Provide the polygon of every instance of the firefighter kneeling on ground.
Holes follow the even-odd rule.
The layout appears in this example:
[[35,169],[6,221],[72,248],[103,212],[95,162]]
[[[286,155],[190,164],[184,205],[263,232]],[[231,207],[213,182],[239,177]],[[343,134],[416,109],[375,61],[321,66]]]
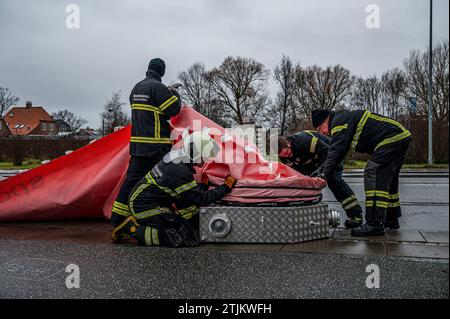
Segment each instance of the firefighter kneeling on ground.
[[237,179],[229,175],[222,185],[210,190],[207,177],[203,175],[201,184],[197,184],[194,178],[195,171],[194,166],[202,166],[207,160],[216,156],[219,150],[217,143],[207,134],[202,132],[195,132],[185,138],[182,149],[174,149],[163,158],[135,187],[131,193],[128,202],[132,215],[121,224],[113,230],[112,238],[113,242],[118,242],[124,237],[130,237],[136,240],[142,246],[191,247],[199,245],[199,207],[211,204],[223,198],[235,186]]
[[399,176],[411,138],[411,133],[395,120],[363,110],[331,112],[321,109],[312,111],[312,118],[313,126],[324,135],[331,136],[330,150],[322,167],[315,175],[329,180],[339,164],[343,161],[345,156],[350,149],[360,153],[366,153],[371,155],[364,172],[364,184],[366,200],[366,224],[359,228],[352,230],[352,236],[359,236],[384,235],[385,228],[396,229],[400,228],[398,219],[401,215],[399,192]]
[[[304,175],[311,176],[321,167],[327,158],[330,142],[329,138],[315,131],[302,131],[294,135],[287,137],[280,136],[278,139],[278,149],[280,160],[291,167]],[[341,204],[346,213],[348,218],[345,222],[346,228],[350,229],[359,228],[362,224],[362,209],[356,196],[352,190],[343,178],[343,171],[344,167],[342,161],[336,168],[327,181],[330,189],[335,197]]]

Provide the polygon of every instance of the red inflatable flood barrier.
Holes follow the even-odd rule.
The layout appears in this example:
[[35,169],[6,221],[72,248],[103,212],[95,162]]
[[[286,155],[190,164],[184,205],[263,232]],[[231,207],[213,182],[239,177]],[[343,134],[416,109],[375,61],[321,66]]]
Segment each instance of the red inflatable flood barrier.
[[321,201],[321,190],[327,185],[323,179],[305,176],[281,163],[267,161],[260,152],[257,146],[234,135],[206,117],[196,112],[192,108],[184,107],[178,116],[172,119],[172,139],[176,141],[181,139],[182,132],[187,129],[191,132],[195,130],[206,130],[219,144],[221,151],[213,162],[209,162],[203,167],[202,172],[208,175],[210,182],[214,185],[220,185],[229,173],[239,179],[235,189],[221,201],[231,204],[239,204],[256,205],[273,203],[274,204],[290,204],[297,203],[302,204]]
[[[39,221],[87,218],[110,217],[111,207],[123,181],[129,159],[129,149],[130,127],[126,127],[78,150],[54,160],[49,163],[7,179],[0,182],[0,221]],[[320,200],[321,190],[327,184],[322,179],[303,176],[285,165],[266,161],[255,147],[245,143],[239,138],[229,141],[230,134],[220,126],[188,107],[184,107],[179,115],[171,121],[174,128],[172,136],[174,140],[180,140],[187,130],[191,131],[200,124],[202,129],[207,128],[211,129],[211,135],[221,144],[222,151],[215,162],[208,163],[203,168],[203,172],[207,174],[213,184],[221,184],[228,173],[240,178],[236,189],[224,198],[224,202],[244,204],[306,202]],[[228,164],[228,157],[230,152],[236,153],[237,163]]]
[[113,193],[117,193],[119,185],[127,168],[129,157],[129,141],[131,129],[127,127],[69,154],[56,159],[46,164],[7,179],[0,182],[0,221],[37,221],[103,217],[104,206],[109,200]]

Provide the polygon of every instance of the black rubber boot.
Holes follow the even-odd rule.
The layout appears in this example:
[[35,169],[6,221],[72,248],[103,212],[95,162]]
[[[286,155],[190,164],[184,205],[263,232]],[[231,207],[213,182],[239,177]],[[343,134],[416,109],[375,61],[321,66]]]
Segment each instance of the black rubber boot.
[[164,230],[160,232],[160,239],[161,245],[166,247],[173,248],[178,248],[183,246],[183,239],[181,235],[175,229],[171,228]]
[[129,238],[136,238],[138,228],[140,227],[136,220],[133,216],[129,216],[131,217],[126,218],[122,223],[113,229],[112,235],[112,239],[113,243],[119,243],[121,240]]
[[165,219],[164,222],[166,226],[166,230],[162,232],[164,234],[161,239],[162,245],[164,241],[165,246],[177,248],[178,247],[195,247],[200,244],[200,240],[198,235],[194,228],[183,218],[177,215],[173,214],[163,214],[161,217]]
[[198,235],[196,231],[189,225],[185,226],[183,224],[178,230],[179,233],[183,239],[183,242],[186,247],[194,247],[199,246],[200,242],[200,240]]
[[358,215],[360,216],[356,216],[348,218],[345,222],[345,227],[348,229],[353,229],[361,227],[363,222],[363,218],[362,215]]
[[388,229],[395,230],[400,229],[400,225],[398,219],[399,218],[394,218],[396,219],[388,220],[387,220],[385,224],[384,223],[385,228],[390,228]]
[[366,223],[362,226],[361,227],[356,229],[352,229],[351,234],[353,236],[381,236],[385,234],[385,232],[384,228],[382,224],[372,225]]

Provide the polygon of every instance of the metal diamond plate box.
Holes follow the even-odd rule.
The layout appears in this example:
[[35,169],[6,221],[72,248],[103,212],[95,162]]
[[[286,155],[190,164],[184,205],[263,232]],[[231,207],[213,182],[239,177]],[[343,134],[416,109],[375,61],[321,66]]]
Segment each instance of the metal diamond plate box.
[[202,242],[245,243],[296,243],[320,239],[329,237],[329,227],[338,225],[339,216],[337,212],[329,211],[326,204],[319,205],[299,207],[238,207],[220,206],[202,207],[200,214],[200,234]]

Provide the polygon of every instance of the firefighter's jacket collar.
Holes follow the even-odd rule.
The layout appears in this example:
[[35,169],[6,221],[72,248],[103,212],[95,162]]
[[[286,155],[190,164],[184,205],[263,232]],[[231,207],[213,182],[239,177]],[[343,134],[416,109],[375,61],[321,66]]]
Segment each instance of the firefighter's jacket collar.
[[162,78],[161,77],[156,71],[152,70],[148,70],[146,73],[146,76],[154,79],[160,82],[162,82]]

